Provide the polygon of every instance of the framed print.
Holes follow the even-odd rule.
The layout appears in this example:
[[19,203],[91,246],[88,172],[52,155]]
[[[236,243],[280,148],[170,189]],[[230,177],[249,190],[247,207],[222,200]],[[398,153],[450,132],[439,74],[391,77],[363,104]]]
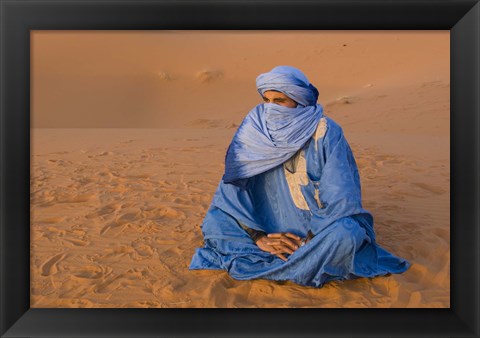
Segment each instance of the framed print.
[[[1,337],[43,336],[479,336],[479,299],[478,286],[479,100],[479,5],[477,1],[308,2],[164,1],[1,1],[1,247]],[[324,115],[338,121],[351,144],[361,175],[364,206],[373,213],[379,245],[413,263],[404,274],[351,281],[332,281],[319,288],[262,280],[236,281],[225,272],[188,269],[193,253],[204,244],[200,226],[224,169],[223,162],[228,145],[247,112],[261,100],[254,85],[255,76],[287,62],[299,67],[319,90]],[[265,101],[272,95],[260,93]],[[302,207],[292,194],[294,205]]]

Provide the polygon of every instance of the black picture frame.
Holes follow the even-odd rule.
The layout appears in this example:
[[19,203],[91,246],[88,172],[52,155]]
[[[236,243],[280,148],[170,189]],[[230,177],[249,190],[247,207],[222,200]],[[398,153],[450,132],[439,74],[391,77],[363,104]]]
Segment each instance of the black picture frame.
[[[83,336],[140,337],[193,336],[197,337],[250,336],[291,337],[336,336],[393,336],[478,337],[480,333],[479,238],[479,139],[480,6],[477,0],[332,0],[245,1],[89,0],[0,0],[0,72],[1,76],[0,155],[0,220],[1,224],[0,335],[4,337],[79,337]],[[232,29],[247,30],[311,29],[360,30],[450,30],[451,41],[451,307],[447,309],[52,309],[30,308],[30,30],[64,30]]]

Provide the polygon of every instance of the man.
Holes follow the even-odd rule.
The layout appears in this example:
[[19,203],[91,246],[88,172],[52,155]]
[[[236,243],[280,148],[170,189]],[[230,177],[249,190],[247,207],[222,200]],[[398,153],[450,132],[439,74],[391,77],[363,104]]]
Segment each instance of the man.
[[196,250],[189,269],[222,269],[238,280],[258,279],[289,280],[302,285],[321,287],[328,281],[368,277],[404,272],[409,266],[408,262],[389,253],[376,244],[372,215],[362,207],[359,173],[351,150],[339,125],[330,118],[323,116],[323,107],[317,103],[318,91],[298,69],[287,66],[279,66],[257,77],[257,88],[265,103],[258,105],[251,110],[238,129],[227,151],[225,162],[225,172],[202,224],[205,246]]

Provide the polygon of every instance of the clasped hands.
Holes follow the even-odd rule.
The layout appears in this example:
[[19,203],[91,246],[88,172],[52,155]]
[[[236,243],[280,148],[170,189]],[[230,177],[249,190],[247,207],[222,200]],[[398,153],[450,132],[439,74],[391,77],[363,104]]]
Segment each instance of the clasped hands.
[[262,237],[255,242],[258,247],[262,250],[270,253],[277,256],[284,261],[288,261],[284,254],[293,254],[298,248],[304,244],[309,241],[309,238],[303,239],[296,235],[291,233],[285,232],[280,233],[272,233]]

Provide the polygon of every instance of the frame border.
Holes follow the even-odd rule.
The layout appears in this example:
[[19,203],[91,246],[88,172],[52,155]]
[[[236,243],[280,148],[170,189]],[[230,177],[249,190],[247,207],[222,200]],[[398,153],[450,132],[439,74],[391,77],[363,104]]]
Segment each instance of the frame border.
[[[423,336],[480,337],[479,259],[480,123],[480,80],[480,6],[477,0],[296,0],[227,1],[181,0],[0,0],[0,265],[0,337],[81,336],[158,336],[272,336],[276,337],[327,336]],[[260,30],[353,29],[450,30],[451,48],[451,253],[451,309],[140,309],[30,309],[30,34],[30,30],[63,30],[110,30],[217,29]]]

